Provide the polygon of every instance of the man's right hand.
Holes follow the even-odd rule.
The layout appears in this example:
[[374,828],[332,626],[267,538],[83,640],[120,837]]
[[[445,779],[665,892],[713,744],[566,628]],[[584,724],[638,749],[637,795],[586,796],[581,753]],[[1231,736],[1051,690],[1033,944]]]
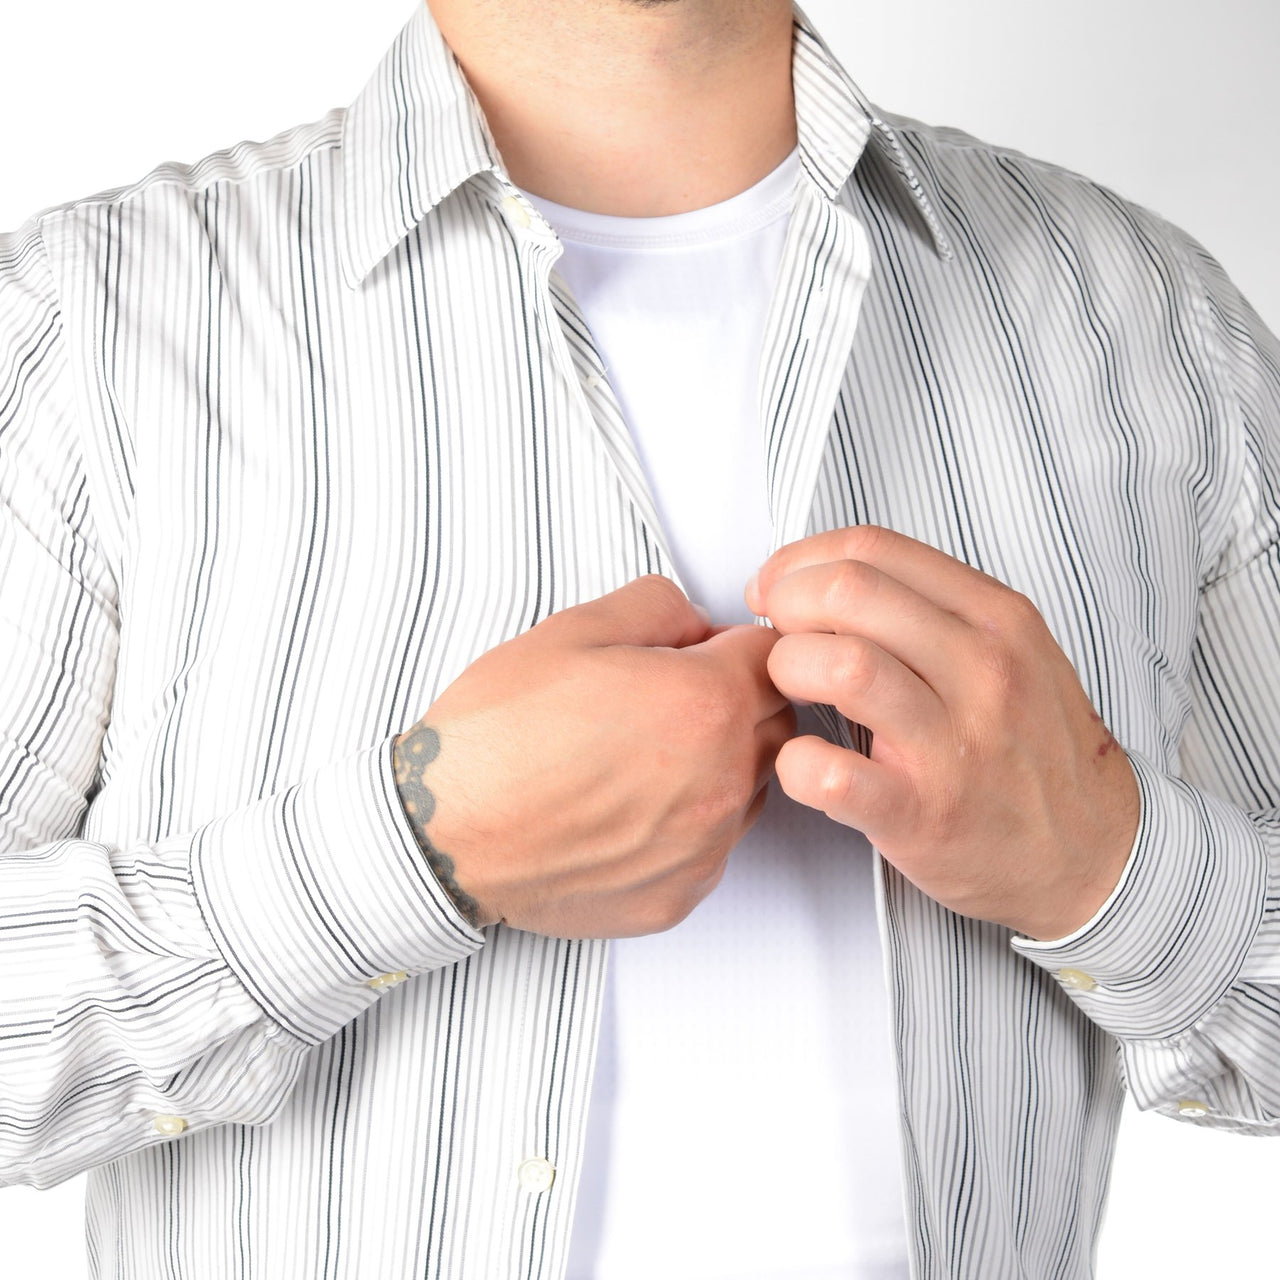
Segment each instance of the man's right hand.
[[396,776],[401,800],[436,876],[475,927],[503,921],[516,928],[562,937],[624,937],[663,931],[681,921],[719,882],[730,850],[760,813],[778,750],[795,731],[794,711],[768,678],[767,659],[778,635],[758,625],[712,628],[671,581],[650,575],[592,602],[565,610],[478,658],[440,695],[420,722],[395,741]]

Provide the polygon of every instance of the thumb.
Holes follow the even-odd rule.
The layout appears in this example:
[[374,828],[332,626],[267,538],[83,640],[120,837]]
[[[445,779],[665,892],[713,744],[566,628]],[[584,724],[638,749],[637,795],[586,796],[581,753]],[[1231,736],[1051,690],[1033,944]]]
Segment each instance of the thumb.
[[660,575],[645,575],[597,599],[562,611],[544,621],[539,629],[548,628],[561,639],[588,646],[624,645],[680,648],[704,641],[710,632],[709,616],[705,610],[693,605],[674,582]]

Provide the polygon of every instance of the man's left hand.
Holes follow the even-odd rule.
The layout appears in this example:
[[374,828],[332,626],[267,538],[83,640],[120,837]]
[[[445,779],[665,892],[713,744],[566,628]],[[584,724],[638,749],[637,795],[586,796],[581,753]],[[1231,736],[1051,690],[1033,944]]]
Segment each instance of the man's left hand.
[[1125,754],[1093,708],[1072,666],[1030,600],[1000,582],[934,548],[881,527],[860,526],[812,536],[776,551],[747,590],[747,604],[769,618],[782,637],[769,654],[768,671],[779,691],[793,699],[830,704],[874,734],[870,758],[810,736],[792,738],[777,757],[776,774],[787,795],[865,833],[886,858],[924,892],[956,912],[1006,925],[1023,935],[1044,940],[1062,937],[1089,921],[1117,885],[1136,834],[1140,805],[1135,776]]

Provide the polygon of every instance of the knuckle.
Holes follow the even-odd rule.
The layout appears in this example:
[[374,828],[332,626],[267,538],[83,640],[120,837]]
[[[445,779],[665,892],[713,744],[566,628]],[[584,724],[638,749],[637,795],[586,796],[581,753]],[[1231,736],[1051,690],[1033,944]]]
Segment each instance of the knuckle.
[[816,781],[820,805],[825,812],[842,808],[849,797],[851,785],[851,775],[837,756],[831,756],[818,767]]
[[698,829],[705,831],[719,831],[739,817],[751,802],[755,788],[754,771],[749,772],[739,764],[717,768],[690,808]]
[[687,597],[677,584],[669,578],[659,574],[648,574],[635,579],[628,588],[639,596],[644,608],[670,616],[687,607]]
[[1022,684],[1022,655],[1003,638],[998,640],[989,640],[983,645],[981,653],[982,668],[985,678],[985,691],[987,700],[1000,704],[1005,704],[1017,698]]
[[848,694],[859,696],[867,694],[875,685],[879,670],[874,653],[868,645],[855,638],[848,638],[836,651],[830,661],[828,675],[833,686]]
[[874,592],[877,576],[871,566],[860,560],[847,559],[840,562],[831,572],[824,592],[823,604],[832,614],[839,615],[856,610],[865,603],[869,596]]
[[701,859],[691,867],[688,873],[675,878],[650,900],[641,913],[647,934],[665,932],[681,924],[718,884],[724,872],[725,858],[723,854],[705,866]]
[[661,574],[649,573],[634,579],[631,585],[633,590],[651,593],[658,599],[669,599],[678,600],[684,598],[684,594],[673,580]]
[[1044,679],[1045,661],[1052,654],[1045,644],[1048,631],[1040,611],[1027,596],[1002,588],[998,604],[986,612],[977,623],[978,634],[975,667],[979,680],[975,686],[976,698],[970,709],[970,720],[962,725],[963,743],[981,749],[983,742],[989,744],[1002,726],[1024,717],[1037,696],[1037,689]]
[[725,834],[720,834],[715,838],[704,843],[691,863],[688,887],[690,891],[696,893],[700,896],[709,890],[722,876],[733,841],[731,837]]
[[682,921],[692,909],[692,903],[686,906],[680,898],[669,893],[659,896],[652,896],[633,912],[632,926],[637,935],[646,936],[666,932]]
[[658,933],[669,931],[684,921],[692,911],[695,903],[678,898],[665,905],[663,910],[658,913],[655,925],[649,932]]
[[984,672],[987,696],[1001,703],[1017,698],[1024,687],[1028,657],[1027,633],[1028,627],[1028,610],[1038,619],[1039,615],[1027,600],[1025,605],[1006,601],[998,612],[986,614],[979,624],[979,653],[980,671]]
[[710,871],[700,884],[698,901],[701,901],[717,888],[723,878],[727,865],[727,855],[719,858]]
[[1033,601],[1023,593],[1002,585],[992,588],[991,597],[977,619],[978,628],[984,635],[1004,638],[1013,643],[1024,638],[1029,634],[1043,628],[1042,616]]
[[1009,588],[1005,593],[1006,599],[1004,603],[1008,618],[1006,625],[1011,635],[1025,641],[1029,637],[1037,635],[1044,630],[1043,617],[1036,605],[1027,595]]
[[865,524],[852,527],[847,545],[847,554],[874,561],[884,555],[897,535],[883,525]]

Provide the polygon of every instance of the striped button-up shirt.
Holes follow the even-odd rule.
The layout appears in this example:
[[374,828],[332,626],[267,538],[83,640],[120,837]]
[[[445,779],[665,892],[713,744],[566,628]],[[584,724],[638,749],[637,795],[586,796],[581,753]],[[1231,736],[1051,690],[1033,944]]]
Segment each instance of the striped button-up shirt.
[[[423,6],[357,101],[319,122],[46,214],[0,242],[0,1181],[46,1185],[88,1169],[89,1245],[97,1277],[557,1280],[570,1231],[608,944],[468,927],[429,873],[397,801],[389,745],[475,657],[553,613],[672,564],[644,474],[589,332],[556,270],[557,237],[512,187],[473,95]],[[1123,881],[1096,918],[1069,939],[1035,944],[940,908],[880,862],[877,887],[896,1050],[909,1233],[917,1278],[1089,1276],[1125,1084],[1141,1106],[1226,1128],[1269,1130],[1280,1124],[1280,675],[1280,351],[1210,257],[1162,220],[1069,173],[952,132],[888,118],[866,102],[798,11],[793,62],[801,173],[758,377],[764,447],[776,544],[860,521],[890,525],[981,568],[1033,598],[1137,771],[1143,816]],[[785,1100],[763,1098],[744,1126],[784,1123]]]

